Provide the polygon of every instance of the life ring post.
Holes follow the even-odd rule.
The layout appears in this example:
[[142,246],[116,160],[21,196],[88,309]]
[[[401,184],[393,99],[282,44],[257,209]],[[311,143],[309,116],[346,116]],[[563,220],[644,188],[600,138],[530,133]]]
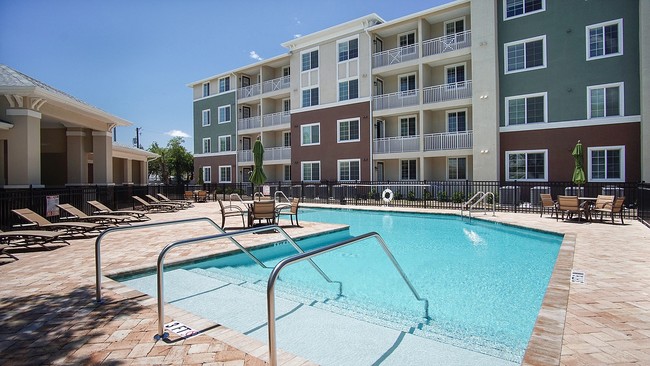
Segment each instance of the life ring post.
[[385,203],[388,204],[393,200],[394,196],[393,192],[391,189],[387,188],[382,193],[382,198]]

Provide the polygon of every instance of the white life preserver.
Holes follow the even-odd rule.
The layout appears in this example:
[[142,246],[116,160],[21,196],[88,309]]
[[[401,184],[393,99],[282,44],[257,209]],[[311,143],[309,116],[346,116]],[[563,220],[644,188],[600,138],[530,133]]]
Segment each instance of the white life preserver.
[[[384,201],[384,202],[389,203],[392,201],[394,196],[393,191],[387,188],[382,193],[382,197]],[[388,193],[388,197],[387,195]]]

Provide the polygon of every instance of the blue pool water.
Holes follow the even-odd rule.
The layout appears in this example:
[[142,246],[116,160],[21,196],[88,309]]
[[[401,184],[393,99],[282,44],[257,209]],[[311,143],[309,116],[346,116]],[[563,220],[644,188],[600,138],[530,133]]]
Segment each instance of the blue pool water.
[[[379,232],[421,296],[429,300],[429,319],[424,319],[424,304],[416,300],[377,243],[371,238],[313,259],[331,279],[342,283],[342,294],[337,284],[326,283],[306,261],[285,268],[277,285],[277,296],[293,300],[390,328],[515,362],[520,362],[531,334],[562,240],[562,236],[476,220],[469,223],[455,216],[371,211],[301,208],[300,221],[348,224],[351,229],[298,241],[300,246],[307,249],[336,242],[371,231]],[[234,254],[186,266],[187,270],[217,278],[227,277],[239,282],[263,284],[257,289],[263,292],[270,271],[257,266],[244,254]],[[287,242],[278,244],[253,251],[269,267],[287,256],[296,253]]]

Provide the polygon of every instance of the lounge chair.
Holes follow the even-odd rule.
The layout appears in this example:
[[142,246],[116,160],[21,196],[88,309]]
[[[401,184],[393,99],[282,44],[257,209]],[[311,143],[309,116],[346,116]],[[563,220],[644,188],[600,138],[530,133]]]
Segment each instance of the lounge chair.
[[555,213],[556,217],[557,215],[557,204],[552,198],[551,194],[541,193],[540,196],[541,202],[541,206],[540,217],[543,217],[542,216],[545,211],[546,210],[550,210],[551,214],[551,219]]
[[15,260],[18,260],[18,258],[12,254],[6,251],[6,250],[8,247],[8,245],[2,244],[0,244],[0,255],[4,254],[5,255]]
[[614,222],[614,218],[615,214],[619,214],[620,219],[622,224],[624,224],[623,215],[623,206],[625,199],[624,195],[620,197],[616,197],[613,202],[604,204],[603,208],[594,208],[593,214],[600,213],[600,219],[602,222],[603,214],[608,213],[610,214],[612,225]]
[[[586,220],[588,217],[588,211],[585,210],[584,205],[581,205],[577,196],[563,196],[559,195],[558,198],[558,202],[557,211],[562,214],[562,219],[564,220],[565,213],[567,215],[567,219],[573,218],[573,214],[577,214],[579,222],[584,214]],[[559,218],[559,214],[556,217],[556,222]]]
[[53,223],[51,222],[37,213],[29,209],[26,208],[22,209],[16,209],[11,211],[14,213],[23,219],[29,223],[22,226],[35,226],[42,229],[49,230],[63,230],[70,235],[80,234],[84,236],[91,231],[98,231],[105,228],[105,225],[85,222],[70,222],[72,221]]
[[185,209],[189,206],[187,206],[183,203],[177,202],[164,202],[151,195],[148,194],[144,196],[149,199],[151,202],[149,203],[158,204],[163,204],[174,205],[179,209]]
[[274,224],[276,216],[275,207],[275,200],[263,200],[259,201],[253,201],[251,211],[249,217],[249,226],[252,226],[257,219],[261,225],[262,224],[262,220],[266,220],[266,224]]
[[100,202],[95,200],[86,201],[97,210],[93,214],[104,214],[121,215],[130,216],[131,220],[138,221],[146,221],[151,219],[145,214],[148,212],[136,210],[113,210],[106,206]]
[[159,203],[151,203],[146,201],[138,196],[132,196],[133,199],[138,202],[143,209],[150,213],[153,212],[173,212],[178,211],[178,205],[173,204]]
[[294,226],[293,222],[293,218],[295,215],[296,221],[295,226],[299,226],[298,215],[298,208],[300,200],[299,198],[294,198],[289,206],[284,205],[276,208],[276,220],[279,224],[280,215],[289,215],[291,220],[291,225]]
[[176,203],[180,204],[184,207],[186,208],[193,207],[193,203],[192,200],[186,200],[188,199],[182,200],[172,200],[168,198],[168,197],[161,193],[157,193],[157,195],[164,204],[164,202],[171,203]]
[[129,224],[130,216],[120,215],[100,214],[102,215],[88,215],[79,209],[74,206],[70,204],[58,204],[57,206],[64,211],[70,215],[65,218],[68,219],[75,219],[79,221],[91,222],[108,225]]
[[[5,232],[0,230],[0,243],[9,246],[27,246],[38,245],[51,251],[51,248],[44,245],[46,244],[60,243],[70,245],[63,237],[67,233],[64,231],[38,230],[13,230]],[[13,256],[10,253],[4,253],[11,256]]]
[[218,200],[221,212],[222,218],[222,223],[221,227],[225,229],[225,221],[226,217],[241,216],[242,220],[242,226],[246,228],[246,223],[244,218],[248,213],[248,211],[244,210],[238,206],[230,206],[227,210],[224,206],[222,201]]

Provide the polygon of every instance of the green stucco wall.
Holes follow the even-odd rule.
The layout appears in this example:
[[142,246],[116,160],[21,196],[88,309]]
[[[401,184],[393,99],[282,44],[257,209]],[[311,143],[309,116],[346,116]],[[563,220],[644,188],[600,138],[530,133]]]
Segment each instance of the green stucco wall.
[[[193,105],[194,147],[194,154],[202,154],[202,146],[203,138],[212,138],[212,152],[216,151],[218,140],[218,136],[222,136],[230,134],[232,137],[233,149],[235,149],[236,137],[237,116],[236,95],[236,90],[212,96],[194,101]],[[218,124],[218,107],[231,105],[231,121],[227,123]],[[211,126],[202,126],[202,111],[206,109],[211,109]]]

